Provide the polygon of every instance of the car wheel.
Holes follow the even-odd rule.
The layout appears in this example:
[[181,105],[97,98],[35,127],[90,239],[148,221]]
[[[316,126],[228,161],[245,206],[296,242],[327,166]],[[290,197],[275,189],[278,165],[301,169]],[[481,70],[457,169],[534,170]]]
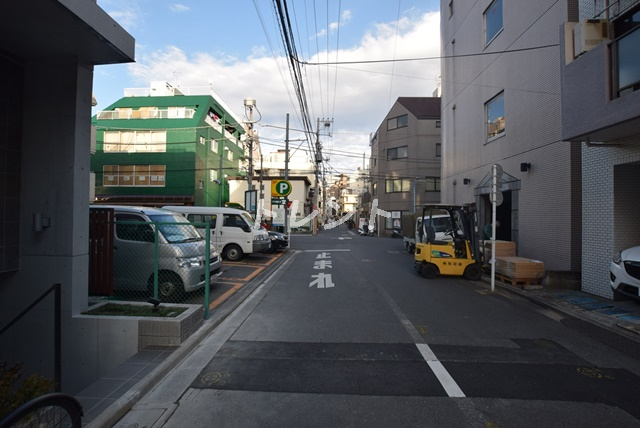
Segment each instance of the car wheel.
[[273,241],[270,241],[269,246],[269,248],[264,252],[267,253],[274,253],[275,251],[275,245]]
[[427,263],[422,266],[421,272],[422,276],[426,278],[427,279],[432,279],[436,278],[439,272],[437,266],[431,263]]
[[230,244],[224,248],[223,255],[224,258],[230,261],[238,261],[242,259],[243,255],[244,255],[242,250],[238,245],[234,244]]
[[[163,302],[178,302],[184,295],[184,289],[182,281],[178,275],[172,272],[159,272],[158,277],[158,298]],[[154,279],[152,274],[148,286],[150,295],[154,296]]]
[[465,268],[464,273],[463,275],[465,279],[475,281],[480,280],[482,275],[482,271],[480,267],[477,263],[476,263],[469,265]]

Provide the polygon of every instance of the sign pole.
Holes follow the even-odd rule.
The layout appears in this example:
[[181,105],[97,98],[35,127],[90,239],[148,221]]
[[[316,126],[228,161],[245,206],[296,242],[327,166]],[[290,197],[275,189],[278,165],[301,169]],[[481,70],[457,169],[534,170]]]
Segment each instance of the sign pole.
[[496,256],[495,258],[496,250],[495,245],[496,223],[497,190],[497,167],[494,163],[492,166],[492,188],[491,192],[492,196],[492,224],[491,247],[491,282],[491,292],[493,293],[495,290],[495,272]]
[[[286,117],[286,123],[285,146],[285,164],[284,177],[287,182],[289,179],[289,172],[288,168],[289,156],[289,115],[287,112]],[[284,223],[286,232],[288,237],[289,247],[291,249],[290,233],[289,210],[288,204],[287,204],[284,211],[285,215]]]

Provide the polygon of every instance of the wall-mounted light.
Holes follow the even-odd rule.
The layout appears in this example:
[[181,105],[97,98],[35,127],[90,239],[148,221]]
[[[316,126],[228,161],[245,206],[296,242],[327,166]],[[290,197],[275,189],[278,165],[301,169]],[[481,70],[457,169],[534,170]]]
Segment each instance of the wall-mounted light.
[[463,178],[463,184],[466,185],[470,184],[471,180],[472,179],[467,178]]
[[520,171],[523,172],[528,172],[531,168],[531,163],[521,163],[520,166]]
[[50,217],[43,217],[41,213],[36,213],[34,214],[33,215],[33,231],[36,232],[41,232],[46,228],[50,227],[51,224]]

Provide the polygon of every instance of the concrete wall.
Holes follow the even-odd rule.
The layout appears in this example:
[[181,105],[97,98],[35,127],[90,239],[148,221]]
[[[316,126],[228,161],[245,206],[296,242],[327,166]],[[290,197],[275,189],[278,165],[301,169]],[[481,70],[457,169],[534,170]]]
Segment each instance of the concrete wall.
[[[13,163],[20,174],[20,184],[10,189],[20,195],[20,209],[11,209],[11,218],[19,219],[11,232],[19,236],[18,269],[0,274],[0,326],[5,326],[55,283],[61,283],[62,374],[61,383],[63,392],[75,393],[99,376],[103,368],[96,357],[98,353],[107,358],[106,349],[118,348],[121,337],[115,329],[112,342],[103,349],[95,348],[92,340],[98,333],[98,327],[81,325],[76,317],[88,306],[88,245],[89,159],[91,139],[91,107],[94,64],[124,62],[133,59],[134,40],[93,2],[62,2],[64,7],[52,0],[25,2],[7,2],[0,17],[3,36],[0,40],[0,50],[13,56],[20,65],[22,76],[5,79],[5,85],[12,88],[22,100],[3,112],[14,118],[21,116],[21,136],[13,144],[21,144],[21,158],[0,154],[0,161]],[[54,298],[50,294],[22,319],[0,337],[0,359],[10,364],[24,363],[24,373],[54,377]],[[50,225],[36,231],[33,220],[36,213]],[[58,36],[56,44],[42,44],[38,42],[54,33]],[[33,7],[41,9],[42,14],[31,14]],[[0,63],[0,71],[6,73],[6,67]],[[55,26],[65,25],[65,32]],[[77,43],[78,37],[83,37],[83,43]]]

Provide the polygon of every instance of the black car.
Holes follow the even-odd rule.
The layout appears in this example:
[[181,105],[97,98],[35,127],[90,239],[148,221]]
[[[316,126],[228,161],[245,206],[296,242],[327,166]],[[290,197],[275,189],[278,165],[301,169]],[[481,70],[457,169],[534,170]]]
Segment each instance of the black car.
[[272,253],[278,250],[288,247],[288,236],[282,233],[273,231],[268,231],[270,239],[270,246],[266,253]]

